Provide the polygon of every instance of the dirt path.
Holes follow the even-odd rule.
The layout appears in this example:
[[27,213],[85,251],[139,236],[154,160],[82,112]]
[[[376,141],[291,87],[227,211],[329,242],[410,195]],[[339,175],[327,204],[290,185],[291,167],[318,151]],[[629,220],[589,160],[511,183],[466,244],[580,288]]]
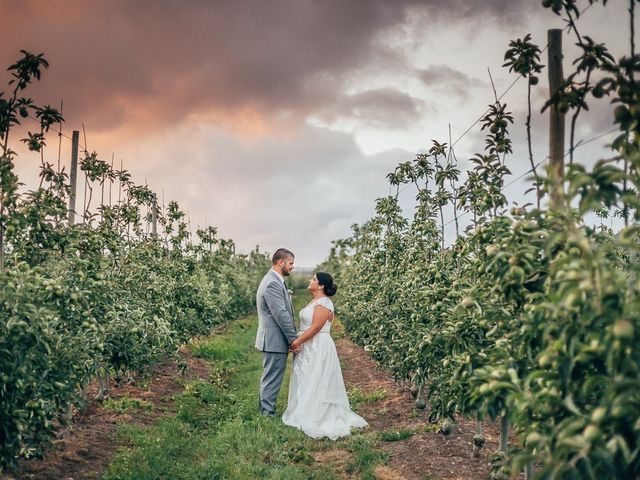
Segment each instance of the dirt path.
[[[119,424],[141,425],[151,423],[162,416],[172,413],[173,405],[172,396],[182,391],[184,380],[208,377],[209,365],[206,361],[182,354],[187,366],[184,376],[181,374],[175,361],[168,361],[156,366],[149,378],[139,378],[132,384],[118,386],[111,382],[110,400],[115,401],[129,398],[145,401],[146,408],[141,409],[135,408],[119,413],[105,407],[101,401],[90,400],[83,410],[74,415],[73,423],[58,434],[58,438],[46,452],[44,459],[22,460],[14,478],[10,476],[1,477],[1,480],[15,478],[21,480],[85,480],[98,478],[105,469],[116,450],[125,444],[118,438],[117,431]],[[86,398],[94,399],[98,390],[96,384],[91,383],[85,392]]]
[[355,345],[348,339],[344,337],[337,340],[336,345],[344,368],[343,375],[348,389],[357,388],[365,393],[383,390],[387,393],[382,400],[360,405],[357,411],[367,419],[373,429],[379,432],[403,429],[417,430],[415,434],[406,439],[392,442],[380,441],[379,446],[391,455],[389,463],[375,472],[380,479],[420,479],[486,479],[490,473],[489,456],[498,449],[499,430],[495,424],[484,424],[484,432],[486,443],[479,458],[471,458],[472,440],[475,430],[475,422],[459,421],[457,431],[448,436],[435,432],[435,425],[429,424],[424,413],[417,414],[412,396],[406,387],[399,385],[388,372],[381,370],[363,349]]

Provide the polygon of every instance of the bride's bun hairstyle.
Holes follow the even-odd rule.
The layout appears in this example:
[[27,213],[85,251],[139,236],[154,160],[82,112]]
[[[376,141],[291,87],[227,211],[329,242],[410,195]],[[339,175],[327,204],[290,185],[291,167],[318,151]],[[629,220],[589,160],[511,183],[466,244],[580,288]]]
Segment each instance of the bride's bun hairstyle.
[[333,280],[332,276],[328,273],[324,272],[317,272],[316,277],[318,280],[319,284],[323,286],[323,290],[325,294],[329,297],[335,295],[337,291],[337,287]]

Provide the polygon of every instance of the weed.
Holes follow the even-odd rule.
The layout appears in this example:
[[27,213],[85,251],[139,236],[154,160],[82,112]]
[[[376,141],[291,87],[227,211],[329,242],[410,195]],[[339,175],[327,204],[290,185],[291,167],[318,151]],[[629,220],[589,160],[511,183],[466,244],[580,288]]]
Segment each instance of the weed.
[[386,431],[380,432],[380,440],[387,442],[391,442],[403,440],[411,437],[416,431],[409,429],[392,429]]
[[145,410],[150,411],[154,408],[152,403],[148,401],[131,397],[126,395],[118,399],[113,399],[109,398],[104,401],[103,406],[106,410],[121,414],[131,410]]
[[384,389],[379,389],[366,393],[360,389],[356,387],[349,390],[348,395],[349,401],[352,407],[356,407],[361,404],[373,403],[377,401],[381,400],[385,398],[387,394]]
[[356,473],[361,473],[363,479],[372,480],[376,478],[373,472],[375,466],[387,463],[390,457],[388,453],[380,451],[375,448],[377,438],[375,433],[366,433],[362,434],[355,434],[348,440],[347,448],[353,455],[352,461],[347,465],[346,470],[348,474],[352,475]]

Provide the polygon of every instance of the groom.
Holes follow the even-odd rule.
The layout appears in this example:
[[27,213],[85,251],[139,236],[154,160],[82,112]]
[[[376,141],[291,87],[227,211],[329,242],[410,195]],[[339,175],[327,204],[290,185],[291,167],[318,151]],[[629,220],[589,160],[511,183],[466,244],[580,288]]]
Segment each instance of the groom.
[[290,345],[297,337],[293,321],[293,307],[284,279],[294,269],[294,256],[292,252],[281,247],[273,254],[271,270],[266,274],[261,282],[257,292],[257,309],[259,321],[255,345],[257,349],[263,352],[263,374],[260,382],[259,401],[261,414],[275,417],[275,410],[276,400],[284,377]]

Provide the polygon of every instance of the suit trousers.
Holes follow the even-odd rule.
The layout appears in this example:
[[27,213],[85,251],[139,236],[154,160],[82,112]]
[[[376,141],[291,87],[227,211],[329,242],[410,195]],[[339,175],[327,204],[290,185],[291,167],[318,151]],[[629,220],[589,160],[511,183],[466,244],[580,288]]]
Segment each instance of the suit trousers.
[[277,397],[280,390],[286,369],[288,353],[272,352],[263,352],[263,374],[260,383],[259,399],[260,409],[260,413],[264,415],[274,416]]

